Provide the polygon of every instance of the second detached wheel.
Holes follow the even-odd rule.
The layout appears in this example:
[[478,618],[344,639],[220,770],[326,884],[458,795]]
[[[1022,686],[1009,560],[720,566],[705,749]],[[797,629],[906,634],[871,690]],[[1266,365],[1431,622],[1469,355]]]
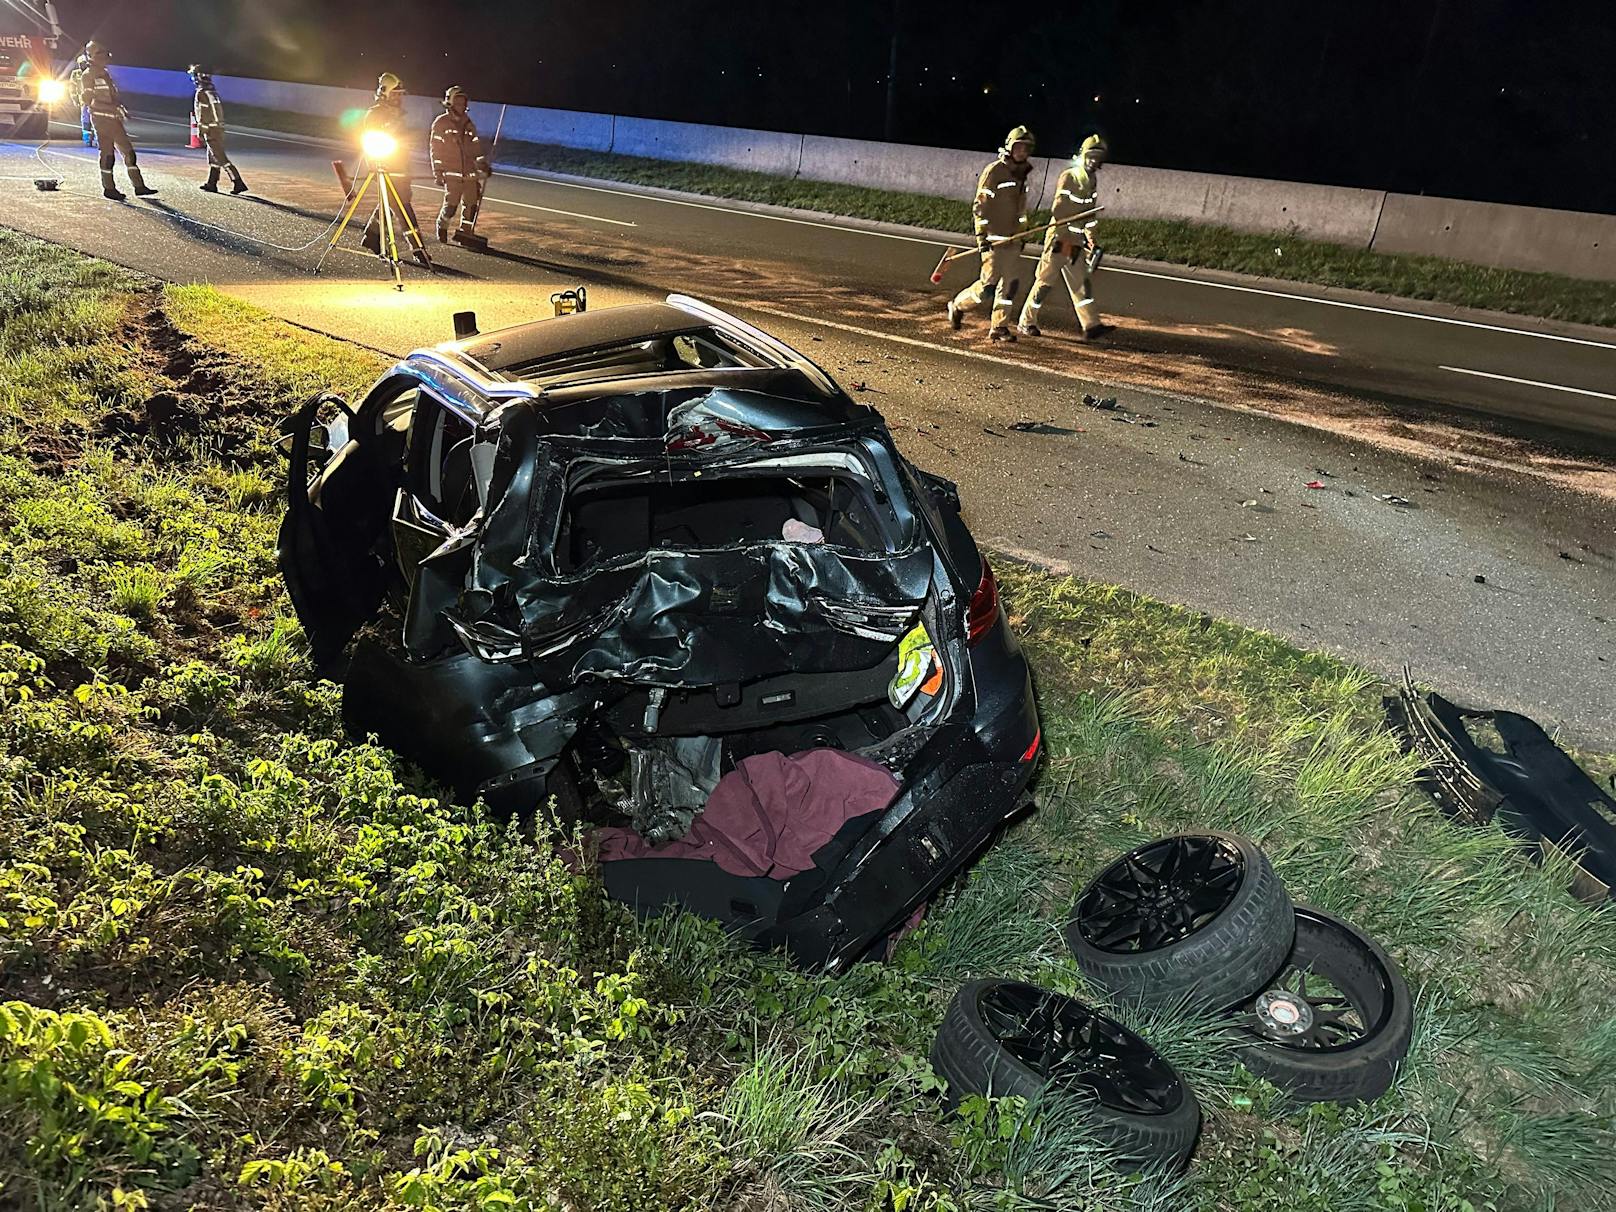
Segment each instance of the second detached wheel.
[[1242,1003],[1266,985],[1291,950],[1296,926],[1292,903],[1266,857],[1251,840],[1228,833],[1197,833],[1172,836],[1137,848],[1108,866],[1082,891],[1064,933],[1080,969],[1119,1000],[1153,1006],[1191,1005],[1219,1010]]
[[1194,1095],[1169,1064],[1142,1039],[1116,1021],[1069,997],[1027,983],[982,979],[966,984],[956,993],[932,1047],[931,1060],[936,1073],[947,1081],[951,1101],[971,1093],[1033,1099],[1049,1086],[1089,1096],[1088,1122],[1096,1137],[1115,1149],[1124,1168],[1148,1166],[1178,1169],[1188,1160],[1199,1132],[1200,1110]]
[[1297,905],[1295,943],[1283,967],[1268,986],[1230,1014],[1246,1038],[1239,1055],[1246,1068],[1287,1092],[1297,1102],[1375,1100],[1388,1090],[1412,1039],[1413,1009],[1409,991],[1395,964],[1373,940],[1341,919],[1317,909]]

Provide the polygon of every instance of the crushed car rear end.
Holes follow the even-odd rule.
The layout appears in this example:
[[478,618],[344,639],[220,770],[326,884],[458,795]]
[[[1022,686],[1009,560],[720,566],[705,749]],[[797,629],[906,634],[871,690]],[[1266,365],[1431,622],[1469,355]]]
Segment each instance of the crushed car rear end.
[[[660,373],[590,374],[608,355],[568,350],[527,364],[526,391],[500,391],[501,375],[465,373],[457,389],[474,424],[448,480],[464,472],[465,524],[440,529],[404,478],[376,486],[397,499],[366,554],[382,564],[395,619],[360,636],[344,666],[345,709],[354,731],[374,734],[461,793],[513,812],[551,802],[564,824],[593,826],[607,889],[643,911],[681,904],[813,966],[839,967],[875,948],[978,852],[1021,805],[1040,739],[1027,666],[1003,617],[992,575],[963,524],[953,486],[912,469],[900,456],[880,418],[730,316],[695,308],[689,313],[758,358]],[[308,559],[312,499],[299,500],[296,465],[282,558],[307,627],[322,559]],[[424,359],[393,374],[442,373],[455,361]],[[311,499],[328,494],[323,470],[311,476]],[[379,432],[363,404],[353,428]],[[388,460],[357,460],[377,477]]]

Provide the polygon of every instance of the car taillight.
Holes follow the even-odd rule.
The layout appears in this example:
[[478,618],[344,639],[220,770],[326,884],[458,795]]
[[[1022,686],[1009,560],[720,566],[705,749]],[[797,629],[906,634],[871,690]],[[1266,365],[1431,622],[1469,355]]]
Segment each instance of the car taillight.
[[966,618],[968,637],[968,644],[974,645],[991,630],[998,620],[1000,605],[999,592],[996,580],[985,557],[982,561],[981,578],[970,600]]
[[1025,763],[1031,761],[1037,756],[1041,745],[1041,727],[1036,730],[1034,738],[1026,750],[1021,757],[1020,762]]

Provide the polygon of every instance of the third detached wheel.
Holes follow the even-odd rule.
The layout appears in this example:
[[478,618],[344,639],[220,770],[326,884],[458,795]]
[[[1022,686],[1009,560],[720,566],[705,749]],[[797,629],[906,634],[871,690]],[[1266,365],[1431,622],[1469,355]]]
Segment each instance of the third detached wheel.
[[1297,905],[1295,943],[1282,968],[1267,987],[1230,1013],[1246,1039],[1239,1056],[1246,1068],[1287,1092],[1297,1102],[1375,1100],[1390,1088],[1397,1066],[1409,1049],[1413,1026],[1413,1008],[1409,991],[1395,964],[1372,939],[1337,917],[1307,906]]
[[1002,980],[977,980],[964,985],[954,997],[933,1045],[930,1059],[937,1074],[948,1082],[950,1100],[955,1103],[968,1094],[1033,1099],[1050,1086],[1087,1098],[1087,1124],[1095,1136],[1116,1151],[1118,1166],[1178,1169],[1188,1160],[1199,1132],[1200,1110],[1194,1095],[1169,1064],[1141,1038],[1112,1019],[1070,997],[1029,984]]
[[1238,1005],[1263,988],[1291,950],[1296,926],[1292,903],[1267,859],[1252,841],[1237,835],[1211,832],[1176,835],[1141,846],[1109,865],[1080,894],[1064,934],[1081,971],[1120,1000],[1148,1006],[1172,1006],[1183,1003],[1216,1010]]

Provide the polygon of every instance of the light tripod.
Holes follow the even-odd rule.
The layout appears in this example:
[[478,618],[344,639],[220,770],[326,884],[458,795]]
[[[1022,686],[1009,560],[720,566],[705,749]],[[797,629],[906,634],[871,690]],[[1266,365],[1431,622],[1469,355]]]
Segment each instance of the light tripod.
[[409,207],[405,204],[392,179],[395,175],[372,159],[372,166],[358,188],[350,190],[350,201],[315,267],[315,274],[319,273],[327,256],[338,243],[373,184],[377,190],[380,221],[379,241],[380,255],[389,263],[397,290],[404,290],[401,269],[402,261],[398,245],[398,227],[401,219],[408,242],[413,242],[415,251],[424,265],[430,269],[432,265]]

